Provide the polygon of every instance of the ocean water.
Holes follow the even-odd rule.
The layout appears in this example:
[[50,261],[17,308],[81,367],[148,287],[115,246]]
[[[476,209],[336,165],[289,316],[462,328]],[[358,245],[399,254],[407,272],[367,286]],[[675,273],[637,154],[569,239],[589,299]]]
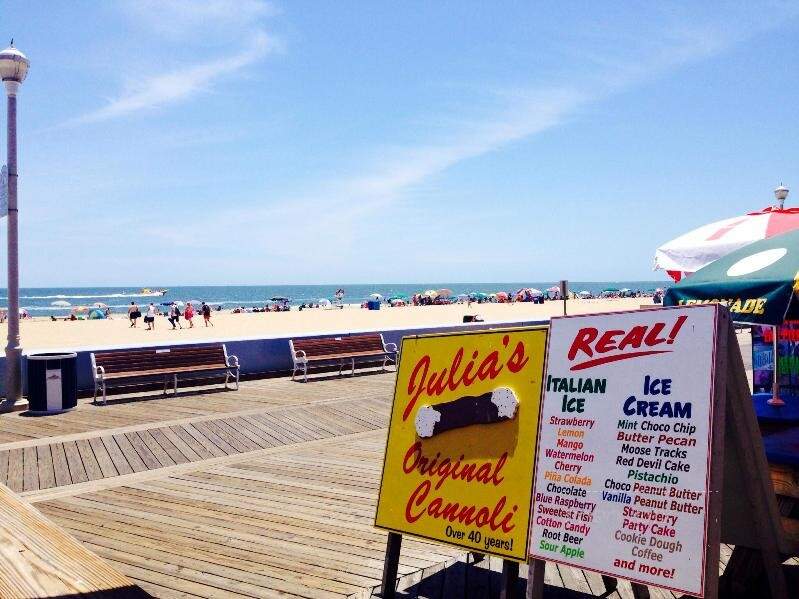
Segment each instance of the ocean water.
[[[396,295],[409,296],[430,289],[451,289],[455,294],[475,292],[494,293],[499,291],[512,292],[527,287],[543,290],[556,285],[558,281],[539,281],[533,282],[481,283],[435,283],[324,285],[205,286],[154,287],[150,289],[169,289],[164,297],[150,297],[142,293],[142,287],[88,287],[22,288],[20,292],[20,305],[33,316],[66,315],[75,306],[90,306],[98,301],[107,304],[113,312],[124,312],[132,300],[140,304],[195,300],[203,301],[229,309],[239,306],[264,306],[273,297],[287,297],[294,306],[318,301],[323,298],[333,300],[337,289],[343,288],[345,292],[344,303],[361,304],[373,293],[379,293],[387,298]],[[569,289],[578,292],[584,290],[597,294],[608,288],[639,290],[644,291],[666,286],[667,281],[649,281],[570,282]],[[7,294],[5,289],[0,289],[0,306],[7,306]],[[71,306],[52,306],[53,302],[68,302]]]

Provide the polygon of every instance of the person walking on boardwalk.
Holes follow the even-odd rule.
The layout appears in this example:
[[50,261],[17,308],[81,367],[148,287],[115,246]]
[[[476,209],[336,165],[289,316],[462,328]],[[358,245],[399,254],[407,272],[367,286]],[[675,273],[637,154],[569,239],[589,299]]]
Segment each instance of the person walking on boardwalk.
[[145,330],[154,330],[154,326],[155,318],[157,310],[153,303],[151,302],[148,307],[147,314],[144,318],[145,323],[146,323],[148,328]]
[[137,321],[141,316],[141,312],[139,307],[135,301],[131,301],[131,305],[128,309],[128,313],[130,321],[131,322],[130,327],[135,328],[137,327]]
[[184,318],[188,323],[190,328],[194,327],[193,321],[194,313],[193,305],[189,302],[187,302],[184,312]]
[[212,322],[210,321],[211,317],[211,309],[209,305],[202,301],[202,305],[201,309],[205,324],[206,327],[210,326],[214,326]]
[[169,309],[169,317],[168,319],[171,325],[174,331],[177,323],[178,328],[182,329],[182,326],[179,321],[181,314],[180,308],[177,303],[173,303]]

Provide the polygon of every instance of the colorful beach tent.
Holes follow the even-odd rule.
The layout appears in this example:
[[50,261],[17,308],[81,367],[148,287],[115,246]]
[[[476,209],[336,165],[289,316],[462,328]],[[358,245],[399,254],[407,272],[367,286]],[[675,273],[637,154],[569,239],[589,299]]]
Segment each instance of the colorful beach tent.
[[714,261],[751,243],[785,233],[799,228],[799,208],[787,208],[769,207],[759,211],[711,223],[695,229],[660,246],[655,253],[654,268],[664,270],[677,282],[686,275],[695,272]]
[[90,310],[88,314],[88,319],[104,319],[106,318],[105,314],[102,309],[98,308],[93,308],[95,309]]
[[373,293],[369,295],[369,298],[374,301],[383,301],[383,299],[384,299],[382,295],[378,293]]
[[769,238],[746,246],[724,256],[668,289],[664,297],[664,306],[671,306],[686,303],[706,303],[719,302],[728,305],[733,321],[779,326],[786,319],[799,319],[799,303],[795,298],[795,292],[799,287],[799,229],[782,235]]

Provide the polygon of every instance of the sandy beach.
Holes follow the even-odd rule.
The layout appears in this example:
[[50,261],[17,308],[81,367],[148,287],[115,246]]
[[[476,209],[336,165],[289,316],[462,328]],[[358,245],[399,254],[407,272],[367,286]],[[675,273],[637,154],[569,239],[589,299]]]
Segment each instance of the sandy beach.
[[[325,310],[315,309],[277,313],[255,313],[233,314],[227,311],[213,313],[212,320],[214,327],[205,327],[201,317],[194,317],[195,327],[179,330],[173,330],[165,317],[157,318],[155,331],[147,331],[142,320],[133,330],[124,314],[114,314],[110,320],[69,321],[42,319],[23,320],[21,324],[22,346],[25,352],[46,349],[88,348],[170,342],[234,339],[283,335],[383,329],[461,324],[465,314],[478,314],[487,322],[496,323],[549,318],[562,313],[562,302],[551,301],[543,304],[524,303],[506,304],[474,304],[470,307],[465,304],[391,308],[371,311],[355,307]],[[650,298],[568,300],[569,314],[578,314],[637,309],[642,305],[652,304]],[[1,324],[0,335],[7,336],[7,324]]]

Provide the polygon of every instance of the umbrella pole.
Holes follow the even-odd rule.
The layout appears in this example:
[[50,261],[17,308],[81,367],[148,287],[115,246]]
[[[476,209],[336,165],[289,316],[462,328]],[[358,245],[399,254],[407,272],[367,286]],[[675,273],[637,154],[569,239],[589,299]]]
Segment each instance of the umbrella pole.
[[767,401],[767,405],[778,407],[784,406],[785,402],[780,398],[778,362],[778,326],[773,326],[773,356],[774,360],[773,379],[773,393],[772,398]]

